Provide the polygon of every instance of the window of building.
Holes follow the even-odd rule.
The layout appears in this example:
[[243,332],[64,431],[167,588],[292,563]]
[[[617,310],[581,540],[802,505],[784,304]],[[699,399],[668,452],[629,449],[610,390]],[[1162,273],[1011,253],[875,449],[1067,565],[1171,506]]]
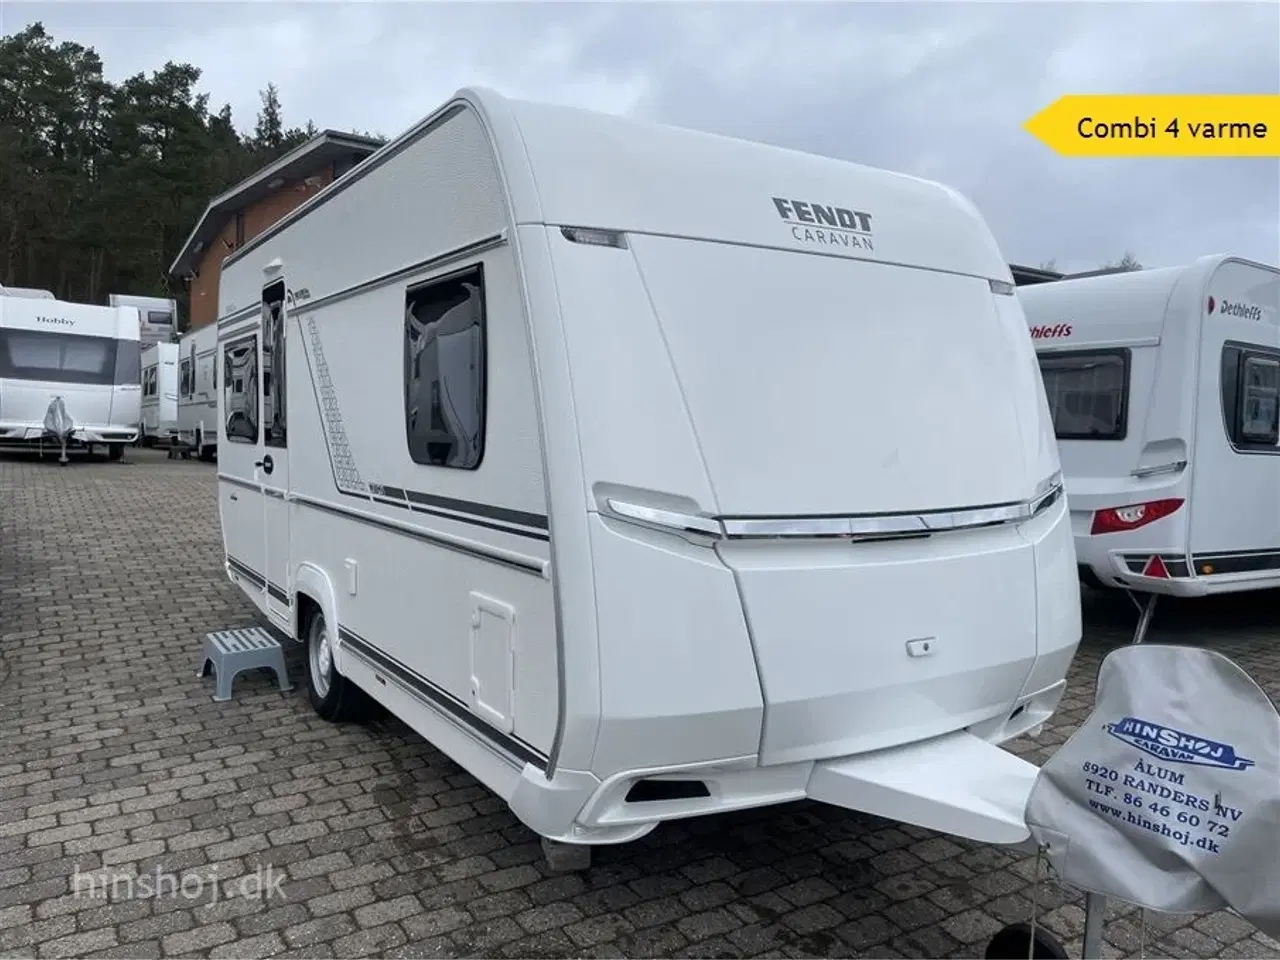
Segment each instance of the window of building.
[[483,267],[477,266],[409,288],[406,292],[404,373],[406,437],[410,454],[415,463],[475,470],[483,458],[486,403],[486,333]]
[[1127,432],[1127,400],[1129,388],[1129,351],[1122,349],[1043,352],[1038,359],[1056,436],[1059,440],[1074,439],[1123,440]]
[[224,386],[225,435],[231,442],[257,444],[259,424],[258,367],[258,336],[254,334],[229,342],[223,350]]

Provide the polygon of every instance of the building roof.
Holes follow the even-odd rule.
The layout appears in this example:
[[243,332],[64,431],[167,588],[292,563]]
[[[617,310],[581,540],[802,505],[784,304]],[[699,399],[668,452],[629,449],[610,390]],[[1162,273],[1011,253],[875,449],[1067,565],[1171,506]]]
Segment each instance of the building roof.
[[1009,264],[1010,270],[1014,278],[1015,285],[1020,286],[1051,282],[1062,279],[1065,275],[1059,272],[1040,268],[1035,268],[1014,264]]
[[266,167],[215,197],[207,206],[170,267],[170,273],[181,276],[194,272],[199,256],[235,213],[263,199],[285,182],[310,174],[336,160],[350,157],[355,163],[363,160],[382,146],[381,141],[359,135],[330,130],[324,130]]

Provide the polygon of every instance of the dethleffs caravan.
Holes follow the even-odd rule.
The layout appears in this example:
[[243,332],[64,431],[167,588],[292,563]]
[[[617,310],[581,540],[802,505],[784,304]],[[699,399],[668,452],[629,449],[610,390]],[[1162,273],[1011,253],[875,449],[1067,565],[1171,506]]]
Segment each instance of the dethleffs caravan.
[[1280,269],[1216,254],[1182,266],[1064,280],[1019,289],[1036,347],[1060,446],[1081,578],[1090,584],[1159,595],[1193,596],[1280,586]]
[[306,643],[311,700],[323,717],[343,718],[367,693],[492,787],[543,838],[580,844],[630,841],[669,819],[810,797],[980,839],[1015,842],[1028,836],[1021,811],[1035,768],[995,745],[1042,723],[1056,707],[1081,633],[1078,579],[1048,409],[1010,272],[977,210],[938,184],[798,152],[468,90],[226,259],[221,277],[219,505],[229,574],[278,627]]
[[[140,372],[139,313],[135,307],[110,307],[66,302],[43,297],[0,295],[0,447],[42,449],[46,444],[62,452],[60,461],[66,463],[65,448],[91,449],[94,444],[105,445],[111,459],[120,459],[125,445],[137,439],[140,419]],[[57,436],[50,429],[50,414],[56,414]]]

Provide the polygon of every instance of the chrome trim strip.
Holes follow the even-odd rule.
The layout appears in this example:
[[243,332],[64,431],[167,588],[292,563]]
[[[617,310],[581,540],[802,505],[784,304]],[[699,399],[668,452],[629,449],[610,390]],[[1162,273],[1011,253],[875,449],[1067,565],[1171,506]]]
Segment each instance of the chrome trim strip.
[[1166,474],[1176,474],[1181,472],[1188,466],[1188,461],[1184,459],[1152,466],[1135,468],[1129,475],[1135,478],[1143,478]]
[[824,538],[873,539],[916,536],[1022,522],[1032,519],[1054,504],[1063,494],[1062,482],[1055,477],[1047,490],[1026,501],[962,509],[902,514],[855,515],[840,517],[749,518],[699,516],[634,504],[613,498],[605,500],[609,511],[619,519],[678,533],[696,533],[719,539]]
[[260,484],[245,480],[225,473],[219,472],[217,475],[217,480],[258,492],[260,492],[262,488]]

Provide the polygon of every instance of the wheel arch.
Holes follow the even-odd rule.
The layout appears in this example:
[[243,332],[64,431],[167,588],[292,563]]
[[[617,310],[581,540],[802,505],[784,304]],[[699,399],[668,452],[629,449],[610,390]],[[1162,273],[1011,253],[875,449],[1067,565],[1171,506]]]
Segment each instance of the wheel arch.
[[330,642],[336,654],[340,644],[338,636],[338,620],[336,598],[331,579],[323,569],[309,562],[304,562],[298,566],[294,579],[294,589],[292,627],[294,638],[303,642],[307,617],[312,606],[319,608],[330,631]]

